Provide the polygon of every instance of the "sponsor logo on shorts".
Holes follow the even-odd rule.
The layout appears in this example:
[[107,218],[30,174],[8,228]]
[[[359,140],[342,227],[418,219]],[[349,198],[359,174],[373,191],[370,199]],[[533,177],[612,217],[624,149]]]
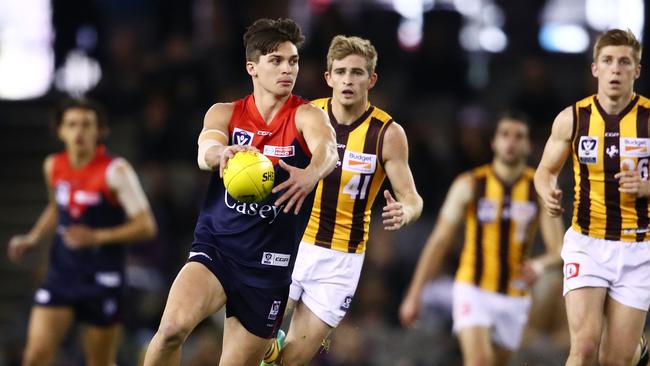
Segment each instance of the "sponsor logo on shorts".
[[291,255],[287,254],[276,253],[268,252],[264,252],[262,258],[261,263],[265,265],[284,267],[288,267]]
[[208,258],[211,262],[212,260],[212,258],[208,255],[206,253],[200,252],[195,252],[191,251],[190,250],[188,259],[190,259],[197,256],[202,256]]
[[578,263],[566,263],[564,269],[564,273],[565,277],[567,280],[578,276],[579,274],[580,264]]
[[620,140],[620,155],[623,157],[646,157],[650,156],[650,138],[629,138],[621,137]]
[[117,309],[117,304],[116,300],[111,298],[104,301],[103,306],[103,311],[105,315],[110,316],[116,313]]
[[269,320],[276,320],[278,313],[279,315],[280,307],[282,302],[279,300],[275,300],[271,306],[270,311],[268,317]]
[[578,150],[578,154],[579,160],[581,164],[597,164],[598,142],[598,137],[586,136],[581,136],[579,141]]
[[463,303],[461,306],[459,311],[460,315],[468,315],[471,311],[471,304],[469,303]]
[[239,145],[251,145],[254,135],[252,132],[248,131],[238,128],[234,128],[233,133],[233,143]]
[[352,298],[352,297],[353,296],[349,295],[347,296],[346,296],[342,303],[340,307],[340,310],[347,312],[349,309],[351,304]]
[[294,156],[295,154],[295,148],[293,145],[285,146],[279,146],[265,145],[263,150],[263,154],[267,156],[280,157],[280,158]]

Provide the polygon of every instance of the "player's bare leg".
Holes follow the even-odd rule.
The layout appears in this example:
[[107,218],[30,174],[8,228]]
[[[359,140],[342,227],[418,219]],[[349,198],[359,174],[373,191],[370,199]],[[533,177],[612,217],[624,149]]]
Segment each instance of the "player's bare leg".
[[307,365],[314,356],[320,347],[324,339],[326,339],[332,330],[332,328],[315,315],[303,302],[299,301],[295,306],[285,344],[280,356],[283,366]]
[[214,275],[202,264],[195,262],[188,262],[180,271],[172,286],[158,331],[154,336],[147,350],[144,363],[145,366],[174,365],[179,365],[182,345],[192,330],[204,319],[224,306],[226,299],[223,287]]
[[119,323],[107,327],[89,326],[84,327],[82,339],[83,339],[84,353],[87,366],[111,366],[115,364],[118,347],[121,336],[122,327]]
[[71,307],[56,307],[34,306],[32,309],[28,329],[28,334],[27,343],[23,359],[23,366],[47,365],[51,364],[60,345],[74,320],[74,313]]
[[246,330],[237,317],[232,316],[225,319],[222,352],[219,366],[243,366],[258,365],[262,359],[268,346],[268,339],[256,336]]
[[490,338],[490,331],[489,327],[477,326],[462,328],[458,334],[459,341],[463,358],[463,366],[492,366],[497,364],[495,362],[496,358],[495,351]]
[[646,312],[641,310],[629,307],[622,304],[607,296],[605,304],[605,324],[600,347],[599,358],[599,363],[604,366],[622,365],[626,366],[631,365],[635,365],[639,360],[641,348],[639,340],[644,328],[646,316]]
[[571,343],[570,353],[566,363],[567,366],[588,365],[596,364],[603,324],[603,314],[607,289],[598,287],[586,287],[573,290],[567,293],[565,298]]

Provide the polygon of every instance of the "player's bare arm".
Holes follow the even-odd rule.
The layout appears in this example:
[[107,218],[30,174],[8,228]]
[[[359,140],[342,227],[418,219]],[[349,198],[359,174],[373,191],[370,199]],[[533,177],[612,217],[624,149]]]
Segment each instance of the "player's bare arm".
[[567,107],[561,112],[557,116],[553,124],[551,134],[546,144],[543,155],[534,177],[535,187],[543,202],[544,208],[548,214],[554,217],[562,214],[563,210],[561,204],[562,196],[562,192],[557,186],[557,182],[558,176],[571,150],[571,139],[573,124],[573,114],[572,107]]
[[274,205],[279,206],[286,202],[283,212],[288,213],[293,207],[295,215],[299,212],[305,199],[314,188],[320,179],[326,176],[335,168],[338,157],[336,146],[335,134],[324,111],[310,104],[306,104],[299,107],[296,112],[296,125],[299,131],[303,136],[311,152],[312,156],[310,164],[304,169],[293,167],[280,160],[280,167],[289,172],[289,179],[273,188],[272,193],[286,190],[276,201]]
[[466,209],[472,198],[474,189],[474,182],[470,173],[465,173],[457,177],[450,188],[434,228],[427,241],[418,261],[417,266],[407,293],[400,307],[399,314],[401,322],[404,326],[411,326],[419,316],[421,292],[427,281],[435,276],[443,259],[446,254],[461,223]]
[[51,176],[53,161],[53,155],[49,155],[43,162],[43,172],[48,194],[48,203],[42,212],[39,218],[31,230],[26,234],[13,236],[10,240],[8,246],[8,256],[10,260],[15,261],[19,260],[26,251],[32,248],[45,237],[51,235],[55,230],[57,219],[57,209],[54,197],[54,192],[51,181]]
[[[562,265],[562,260],[560,254],[565,228],[561,217],[552,217],[545,212],[542,212],[539,217],[540,223],[540,231],[545,245],[546,251],[543,255],[530,259],[523,264],[521,278],[530,286],[547,270]],[[540,208],[543,204],[540,198]]]
[[107,183],[116,196],[119,202],[125,211],[128,219],[125,223],[114,227],[102,228],[92,228],[85,225],[70,225],[64,233],[64,239],[67,245],[72,248],[78,248],[119,243],[130,243],[152,239],[157,234],[157,226],[145,194],[139,182],[133,167],[125,160],[120,158],[115,161],[107,172]]
[[255,147],[242,145],[228,145],[228,126],[233,113],[234,103],[215,103],[206,113],[202,131],[199,136],[198,141],[198,149],[197,160],[199,167],[203,170],[214,170],[219,169],[220,176],[223,176],[223,172],[228,160],[234,156],[238,151],[258,151]]
[[397,199],[393,198],[388,190],[384,190],[384,196],[386,200],[386,204],[383,209],[382,217],[385,230],[393,231],[398,229],[405,225],[414,221],[420,216],[422,210],[423,202],[416,189],[411,170],[408,164],[408,144],[405,132],[399,124],[395,123],[391,123],[385,132],[382,153],[384,160],[384,169],[394,191]]

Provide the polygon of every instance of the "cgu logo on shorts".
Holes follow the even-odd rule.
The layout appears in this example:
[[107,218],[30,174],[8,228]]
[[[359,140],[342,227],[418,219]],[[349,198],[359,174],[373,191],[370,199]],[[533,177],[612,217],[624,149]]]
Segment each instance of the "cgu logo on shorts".
[[288,267],[291,255],[287,254],[276,253],[268,252],[264,252],[262,258],[261,263],[265,265],[284,267]]
[[276,320],[277,316],[279,313],[281,302],[280,300],[275,300],[272,305],[269,313],[268,318],[270,320]]
[[251,146],[254,135],[253,133],[239,128],[234,128],[233,133],[233,144],[240,145],[246,145]]
[[579,160],[581,164],[597,164],[598,142],[598,137],[586,136],[581,136],[579,141],[578,148],[578,154]]
[[578,276],[579,274],[580,263],[566,263],[564,269],[565,280],[566,279],[570,279]]

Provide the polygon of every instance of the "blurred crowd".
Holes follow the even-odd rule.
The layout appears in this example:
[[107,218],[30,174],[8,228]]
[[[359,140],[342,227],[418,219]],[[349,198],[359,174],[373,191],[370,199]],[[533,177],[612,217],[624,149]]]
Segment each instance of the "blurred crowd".
[[[100,61],[103,73],[100,83],[87,94],[105,104],[110,114],[111,134],[106,142],[110,151],[128,158],[135,166],[158,220],[159,234],[155,241],[132,246],[128,261],[129,289],[120,365],[137,365],[159,322],[171,281],[185,261],[209,176],[196,167],[196,139],[201,129],[203,115],[213,102],[239,99],[253,89],[245,71],[242,37],[246,26],[259,17],[296,17],[308,38],[301,52],[299,77],[294,93],[309,99],[327,96],[331,93],[323,79],[327,47],[334,34],[357,35],[371,39],[379,53],[377,87],[370,92],[371,102],[389,112],[404,127],[409,140],[410,162],[418,190],[425,202],[420,221],[396,233],[385,233],[379,224],[372,227],[364,271],[351,311],[314,363],[320,365],[459,365],[459,349],[451,333],[451,280],[462,241],[460,232],[456,249],[445,265],[444,274],[429,286],[423,299],[427,310],[415,330],[402,330],[397,319],[397,308],[448,187],[456,174],[491,160],[490,138],[498,113],[508,109],[520,110],[530,116],[535,151],[529,164],[536,166],[555,115],[564,107],[596,90],[589,70],[590,54],[565,55],[544,53],[537,44],[537,14],[544,1],[497,0],[506,15],[505,31],[510,37],[507,51],[497,54],[463,51],[458,36],[464,18],[452,9],[436,8],[424,14],[423,36],[418,48],[409,49],[399,44],[396,31],[401,16],[381,2],[312,0],[308,1],[141,0],[87,1],[53,1],[56,61],[59,66],[69,51],[78,47],[78,28],[90,24],[97,29],[98,44],[85,50]],[[512,364],[545,365],[561,363],[569,347],[561,291],[561,272],[545,274],[533,291],[535,303],[522,349]],[[183,365],[215,365],[220,353],[219,328],[223,321],[221,313],[203,322],[184,348]],[[59,357],[59,365],[80,364],[81,357],[73,334]],[[7,365],[16,364],[19,351],[5,352]],[[637,89],[643,94],[647,78],[640,79]],[[564,198],[569,208],[572,200],[569,188]],[[561,184],[570,188],[570,174]],[[485,83],[471,81],[481,74]],[[24,329],[11,329],[15,334],[24,334]],[[47,97],[56,101],[57,91]],[[535,250],[542,250],[539,240]]]

